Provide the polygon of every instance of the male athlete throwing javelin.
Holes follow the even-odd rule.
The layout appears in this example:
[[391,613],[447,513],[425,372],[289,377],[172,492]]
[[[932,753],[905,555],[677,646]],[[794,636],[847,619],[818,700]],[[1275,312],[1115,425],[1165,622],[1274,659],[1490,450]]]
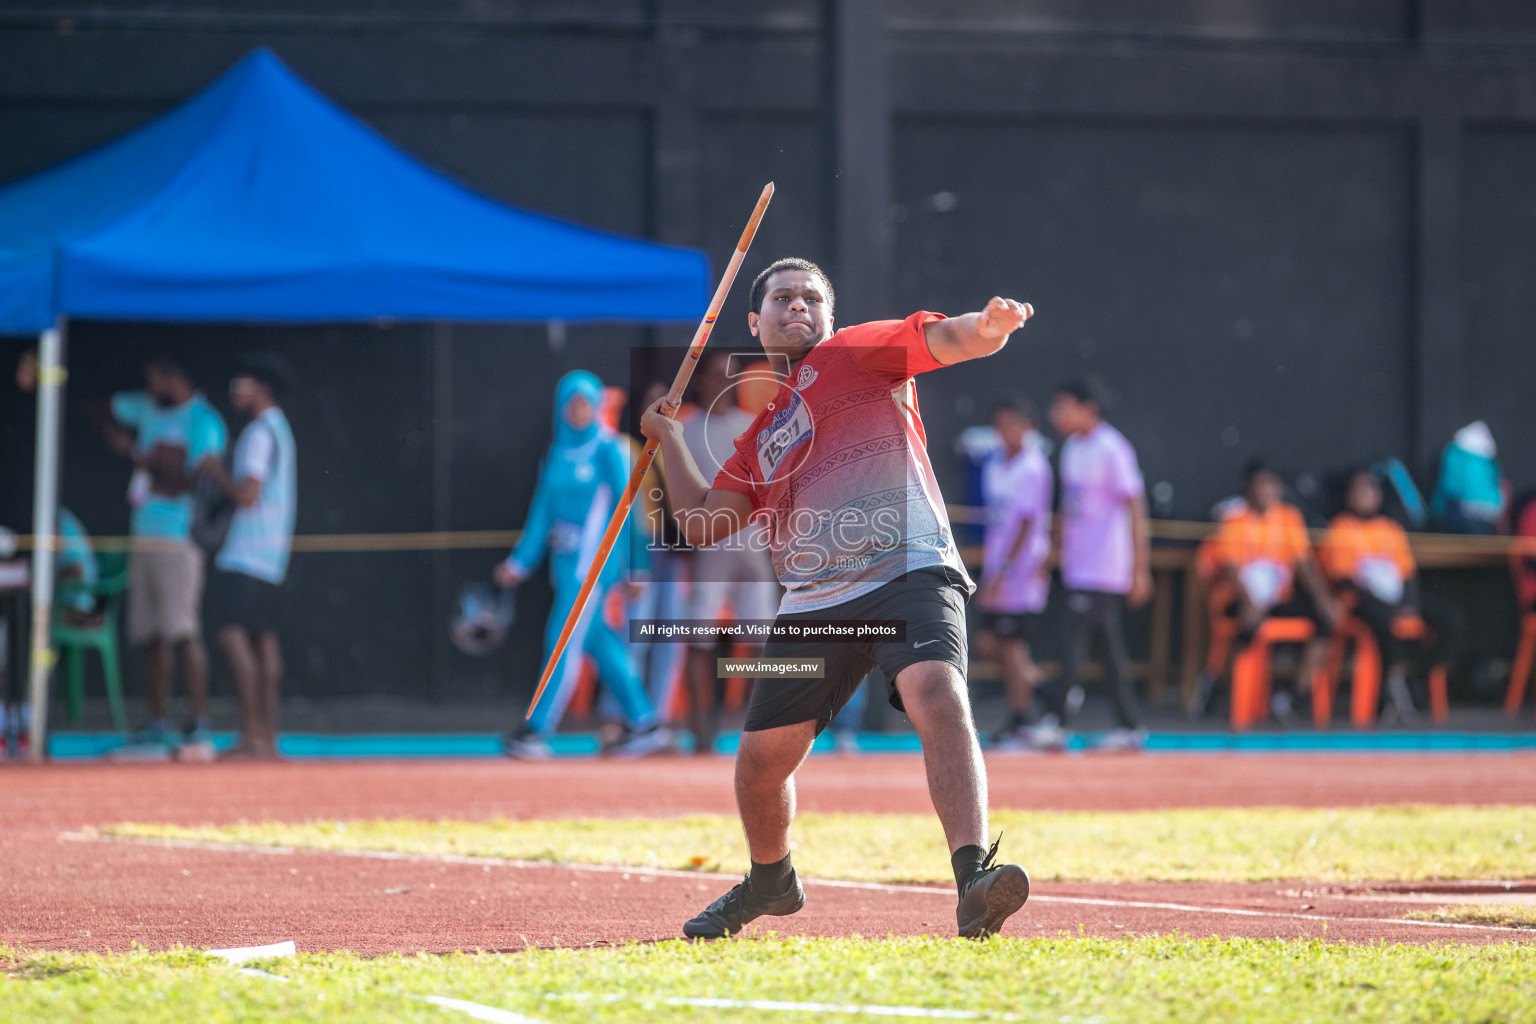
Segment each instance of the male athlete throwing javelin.
[[640,429],[662,445],[674,513],[687,542],[698,546],[720,543],[755,518],[765,520],[776,574],[786,589],[775,624],[825,620],[905,620],[906,637],[888,642],[836,643],[770,638],[765,658],[825,658],[823,679],[756,678],[736,764],[736,794],[752,863],[746,879],[683,926],[692,938],[726,938],[760,915],[790,915],[802,907],[805,895],[790,860],[789,833],[795,809],[794,774],[822,730],[876,663],[892,683],[890,702],[911,717],[922,742],[931,797],[946,834],[959,893],[958,928],[964,938],[991,935],[1028,899],[1028,876],[1019,865],[994,865],[987,842],[987,792],[984,766],[968,700],[964,605],[974,587],[962,565],[927,453],[913,375],[997,352],[1033,312],[1027,304],[996,297],[980,312],[952,318],[921,311],[904,320],[868,323],[832,333],[834,293],[826,274],[808,260],[784,259],[771,264],[752,283],[748,324],[771,360],[788,369],[773,400],[741,437],[713,483],[703,478],[683,441],[680,424],[662,414],[663,398],[645,411]]

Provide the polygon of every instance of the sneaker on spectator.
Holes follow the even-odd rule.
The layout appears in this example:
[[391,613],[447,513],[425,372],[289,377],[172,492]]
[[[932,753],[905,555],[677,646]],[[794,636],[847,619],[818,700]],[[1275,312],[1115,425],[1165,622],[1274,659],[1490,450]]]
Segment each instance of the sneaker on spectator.
[[210,763],[218,758],[211,730],[206,720],[194,720],[186,723],[180,733],[175,739],[175,756],[177,760],[186,763]]
[[152,721],[136,730],[127,734],[122,745],[109,751],[106,756],[113,761],[166,761],[172,757],[176,746],[176,737],[158,721]]
[[634,732],[625,740],[611,748],[610,753],[617,758],[640,758],[672,749],[675,743],[672,731],[664,726],[656,725],[644,730]]
[[203,731],[183,735],[182,741],[175,751],[174,755],[176,760],[183,763],[206,764],[217,760],[218,753],[210,733]]
[[1028,741],[1031,748],[1036,750],[1057,752],[1066,750],[1068,735],[1054,715],[1048,714],[1042,718],[1041,722],[1028,730]]
[[1274,694],[1271,699],[1271,711],[1275,720],[1282,724],[1289,724],[1294,718],[1292,696],[1287,692],[1282,691]]
[[997,732],[993,737],[987,749],[1001,753],[1029,753],[1037,750],[1031,739],[1032,726],[1019,725]]
[[1099,737],[1094,749],[1107,752],[1138,752],[1144,749],[1149,735],[1145,728],[1130,729],[1121,727],[1110,730]]
[[175,747],[165,742],[155,742],[135,743],[131,742],[107,751],[105,755],[106,759],[113,762],[165,762],[173,759]]
[[166,728],[162,722],[153,721],[126,735],[124,742],[124,746],[137,747],[159,746],[166,747],[174,746],[174,737],[170,730]]
[[534,761],[551,759],[554,755],[552,749],[545,739],[536,732],[524,726],[510,731],[503,736],[503,751],[505,756],[513,759]]

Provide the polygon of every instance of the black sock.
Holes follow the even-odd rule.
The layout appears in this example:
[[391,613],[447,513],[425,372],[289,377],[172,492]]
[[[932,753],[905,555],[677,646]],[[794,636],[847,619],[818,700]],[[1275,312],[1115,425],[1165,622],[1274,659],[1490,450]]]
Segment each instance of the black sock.
[[757,895],[767,897],[777,897],[786,892],[793,872],[790,854],[779,861],[767,864],[752,861],[749,877],[751,887]]
[[979,845],[966,845],[956,850],[952,855],[952,866],[958,889],[963,892],[971,878],[980,871],[987,852]]

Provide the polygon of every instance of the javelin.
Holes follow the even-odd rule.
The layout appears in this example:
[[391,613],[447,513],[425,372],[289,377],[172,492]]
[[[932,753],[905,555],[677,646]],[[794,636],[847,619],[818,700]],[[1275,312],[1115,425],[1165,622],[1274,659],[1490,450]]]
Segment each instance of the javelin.
[[[642,480],[653,461],[659,446],[659,441],[649,441],[636,464],[626,487],[613,512],[603,537],[556,643],[549,656],[525,716],[531,718],[583,613],[640,488]],[[771,181],[764,188],[745,227],[706,312],[697,329],[689,350],[668,392],[663,410],[669,418],[674,416],[722,307],[774,192],[774,186]]]

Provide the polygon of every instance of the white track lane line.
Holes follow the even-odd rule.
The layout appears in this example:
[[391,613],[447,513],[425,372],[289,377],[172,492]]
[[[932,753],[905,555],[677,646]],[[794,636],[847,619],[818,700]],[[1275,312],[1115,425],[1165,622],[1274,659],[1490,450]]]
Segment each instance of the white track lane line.
[[419,997],[429,1003],[446,1009],[459,1011],[475,1019],[493,1024],[543,1024],[539,1020],[518,1013],[455,998],[438,996]]
[[292,939],[267,945],[206,950],[207,955],[221,958],[232,964],[239,965],[255,959],[292,956],[296,955],[296,944]]
[[[406,862],[508,867],[526,869],[561,869],[585,872],[688,879],[694,880],[730,877],[728,873],[607,865],[599,865],[489,857],[417,854],[388,851],[289,847],[141,837],[121,837],[96,833],[61,832],[59,838],[67,841],[104,842],[221,852],[235,852],[285,856],[305,854]],[[1173,912],[1347,923],[1388,924],[1432,928],[1531,935],[1531,929],[1504,926],[1394,918],[1347,917],[1242,908],[1100,898],[1039,895],[1031,893],[1030,902],[1169,910]],[[804,885],[845,888],[867,891],[936,895],[955,898],[950,886],[882,883],[830,879],[802,878]]]
[[843,1004],[773,1000],[678,997],[651,997],[610,994],[570,993],[545,996],[550,1001],[569,1000],[614,1003],[633,1000],[647,1006],[671,1006],[722,1009],[750,1009],[754,1010],[957,1020],[989,1019],[1011,1021],[1024,1019],[1015,1014],[902,1006],[889,1006],[873,1004]]

